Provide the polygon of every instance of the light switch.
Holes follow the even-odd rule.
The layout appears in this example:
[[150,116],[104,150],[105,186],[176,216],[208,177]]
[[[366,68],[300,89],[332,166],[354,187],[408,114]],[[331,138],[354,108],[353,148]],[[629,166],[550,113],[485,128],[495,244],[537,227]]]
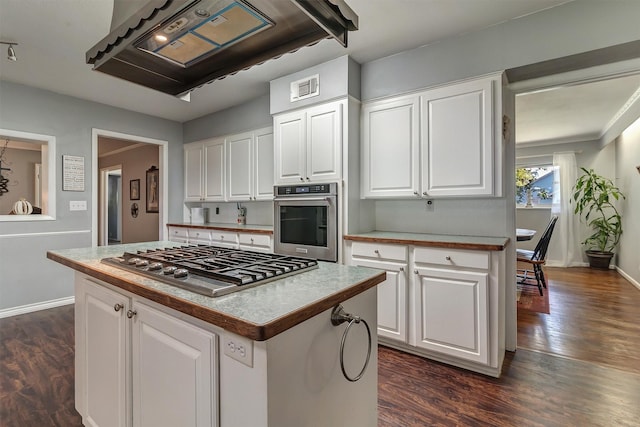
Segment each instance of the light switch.
[[69,203],[69,207],[70,211],[86,211],[87,209],[87,202],[85,201],[70,201]]

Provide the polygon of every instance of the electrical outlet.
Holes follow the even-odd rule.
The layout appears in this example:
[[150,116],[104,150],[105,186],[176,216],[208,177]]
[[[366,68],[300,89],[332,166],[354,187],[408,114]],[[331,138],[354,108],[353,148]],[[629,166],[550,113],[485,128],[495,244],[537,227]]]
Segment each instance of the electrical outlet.
[[250,367],[253,367],[253,341],[243,337],[227,332],[225,332],[223,345],[224,349],[224,354]]
[[427,200],[426,203],[426,211],[429,212],[433,212],[434,210],[434,204],[433,200]]
[[70,201],[69,204],[69,210],[72,211],[86,211],[87,209],[87,202],[85,201]]

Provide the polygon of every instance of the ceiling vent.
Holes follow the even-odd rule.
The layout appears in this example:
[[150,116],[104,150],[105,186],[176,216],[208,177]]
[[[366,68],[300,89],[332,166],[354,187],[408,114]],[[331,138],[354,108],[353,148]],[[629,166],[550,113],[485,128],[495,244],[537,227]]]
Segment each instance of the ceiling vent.
[[317,74],[312,76],[311,76],[291,83],[290,89],[290,101],[293,102],[313,97],[319,95],[319,75]]

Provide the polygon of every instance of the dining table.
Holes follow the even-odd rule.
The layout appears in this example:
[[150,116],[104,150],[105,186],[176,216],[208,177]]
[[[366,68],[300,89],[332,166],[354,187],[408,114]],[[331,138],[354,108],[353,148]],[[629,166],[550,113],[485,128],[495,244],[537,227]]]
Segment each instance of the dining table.
[[519,241],[525,241],[530,240],[535,236],[536,232],[536,230],[527,229],[521,228],[516,228],[516,240]]

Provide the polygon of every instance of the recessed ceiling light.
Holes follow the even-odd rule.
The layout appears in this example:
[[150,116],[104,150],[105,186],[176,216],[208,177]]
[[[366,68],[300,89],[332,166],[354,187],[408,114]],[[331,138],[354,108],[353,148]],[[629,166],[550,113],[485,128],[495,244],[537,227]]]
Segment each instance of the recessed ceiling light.
[[166,36],[159,34],[157,35],[155,35],[155,39],[160,42],[166,42],[168,40]]

